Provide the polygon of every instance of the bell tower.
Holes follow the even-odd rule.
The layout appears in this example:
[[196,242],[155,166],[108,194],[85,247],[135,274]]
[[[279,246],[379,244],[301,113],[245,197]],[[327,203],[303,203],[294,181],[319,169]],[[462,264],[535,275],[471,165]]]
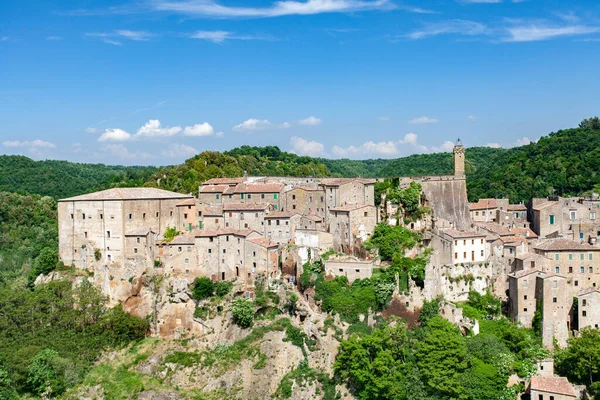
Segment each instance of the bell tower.
[[465,176],[465,148],[462,143],[459,137],[453,149],[454,159],[454,176]]

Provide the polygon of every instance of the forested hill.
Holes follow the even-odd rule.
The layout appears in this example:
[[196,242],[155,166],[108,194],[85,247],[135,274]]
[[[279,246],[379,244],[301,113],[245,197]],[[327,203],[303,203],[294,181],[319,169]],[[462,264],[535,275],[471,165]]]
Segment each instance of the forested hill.
[[0,191],[13,192],[24,194],[35,194],[57,198],[63,198],[117,186],[140,186],[158,169],[154,167],[139,167],[109,166],[102,164],[86,164],[55,160],[37,161],[21,156],[0,155]]

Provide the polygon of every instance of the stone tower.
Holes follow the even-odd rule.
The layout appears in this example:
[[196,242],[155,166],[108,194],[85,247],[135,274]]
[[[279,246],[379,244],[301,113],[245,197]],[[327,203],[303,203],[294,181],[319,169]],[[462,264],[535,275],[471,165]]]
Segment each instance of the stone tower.
[[465,148],[462,143],[459,137],[456,144],[453,149],[454,159],[454,176],[465,176]]

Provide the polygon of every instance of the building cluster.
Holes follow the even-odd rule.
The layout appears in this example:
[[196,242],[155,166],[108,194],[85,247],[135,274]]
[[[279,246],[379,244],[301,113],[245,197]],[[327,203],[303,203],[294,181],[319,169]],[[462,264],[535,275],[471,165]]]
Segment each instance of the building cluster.
[[265,177],[264,178],[214,178],[200,185],[198,197],[152,188],[117,188],[59,200],[59,254],[63,263],[81,268],[104,266],[110,275],[128,279],[149,267],[158,268],[173,275],[189,278],[207,276],[215,280],[241,279],[251,286],[258,273],[273,279],[279,275],[281,252],[287,245],[299,243],[305,251],[326,251],[330,249],[350,253],[370,236],[378,220],[377,210],[374,204],[374,180],[337,178],[330,179]]

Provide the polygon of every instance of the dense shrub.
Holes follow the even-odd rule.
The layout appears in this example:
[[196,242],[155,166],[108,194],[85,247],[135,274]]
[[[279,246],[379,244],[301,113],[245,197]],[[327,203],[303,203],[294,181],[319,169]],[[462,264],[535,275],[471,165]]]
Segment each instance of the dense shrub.
[[248,328],[253,325],[254,315],[254,306],[253,302],[242,298],[239,298],[234,301],[231,308],[232,312],[233,319],[236,324],[243,328]]

